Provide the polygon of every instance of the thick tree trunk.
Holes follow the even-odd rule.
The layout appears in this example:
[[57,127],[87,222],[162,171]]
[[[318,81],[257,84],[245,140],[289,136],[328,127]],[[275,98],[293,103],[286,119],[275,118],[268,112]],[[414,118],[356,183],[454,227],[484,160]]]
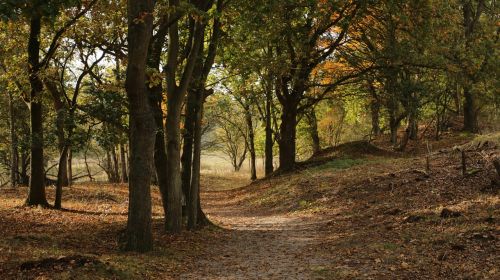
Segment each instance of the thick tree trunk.
[[255,180],[257,179],[256,170],[256,158],[255,143],[255,139],[253,123],[251,112],[249,107],[248,107],[246,108],[245,109],[245,115],[248,132],[248,141],[250,156],[250,166],[251,180]]
[[272,94],[269,90],[266,94],[266,98],[265,129],[265,176],[269,175],[274,171],[273,162],[273,148],[274,140],[273,142],[272,119],[271,111],[272,105]]
[[124,144],[120,144],[119,146],[120,160],[121,181],[122,183],[126,183],[128,182],[127,165],[127,157],[126,159]]
[[41,96],[43,85],[39,75],[40,68],[39,59],[41,23],[41,17],[34,15],[31,20],[30,25],[30,30],[28,50],[29,76],[30,84],[31,88],[30,101],[31,140],[31,155],[29,191],[28,197],[26,203],[28,205],[36,205],[49,206],[46,199],[45,188],[44,154],[43,153],[43,120]]
[[464,112],[464,125],[463,130],[466,131],[473,133],[478,133],[479,131],[477,115],[477,111],[475,101],[475,97],[474,97],[470,86],[465,86],[463,90],[464,102],[463,106]]
[[279,169],[282,171],[289,171],[293,169],[295,165],[296,147],[296,127],[297,109],[295,104],[289,102],[283,105],[282,111],[280,129],[279,152],[279,157],[280,165]]
[[417,140],[418,138],[418,122],[415,111],[414,113],[413,111],[408,117],[408,129],[407,127],[408,133],[408,138],[412,140]]
[[[465,50],[467,54],[470,54],[475,40],[474,35],[476,26],[482,13],[484,12],[486,4],[484,0],[476,1],[462,1],[463,22],[465,42]],[[472,88],[473,88],[474,80],[469,73],[466,71],[462,73],[463,83],[463,93],[464,101],[463,105],[464,115],[464,125],[463,130],[473,133],[479,133],[478,118],[478,112],[476,104],[476,97],[473,93]]]
[[167,118],[166,122],[167,138],[167,173],[168,177],[167,184],[167,194],[168,198],[167,211],[167,230],[176,233],[181,231],[182,225],[182,185],[180,163],[180,119],[182,100],[169,100],[167,107]]
[[[152,16],[154,5],[154,0],[128,0],[128,60],[126,84],[126,89],[129,100],[130,156],[129,197],[129,205],[126,242],[125,249],[142,252],[151,250],[153,245],[151,218],[152,212],[150,188],[155,139],[156,124],[151,109],[146,87],[146,65],[149,42],[151,38],[153,22]],[[137,23],[136,18],[143,19]]]
[[16,187],[19,181],[19,174],[18,145],[16,131],[15,120],[16,122],[14,107],[14,102],[12,93],[9,91],[8,95],[9,99],[9,127],[11,147],[10,174],[10,184],[12,188]]

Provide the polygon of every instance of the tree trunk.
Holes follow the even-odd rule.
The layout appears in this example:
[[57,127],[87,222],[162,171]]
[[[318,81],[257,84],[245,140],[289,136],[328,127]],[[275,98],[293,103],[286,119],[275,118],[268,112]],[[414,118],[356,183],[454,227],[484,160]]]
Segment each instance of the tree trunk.
[[[201,22],[193,20],[192,41],[190,51],[185,64],[183,66],[182,77],[178,86],[177,83],[176,73],[178,69],[178,63],[180,46],[179,37],[179,24],[176,22],[171,24],[169,28],[169,41],[167,63],[166,68],[167,84],[167,117],[166,121],[167,141],[167,174],[168,178],[167,185],[168,194],[167,217],[167,230],[174,233],[180,232],[182,228],[182,190],[180,150],[180,139],[181,135],[180,122],[182,106],[188,87],[191,82],[193,71],[198,58],[200,46],[203,42],[205,25]],[[169,2],[175,13],[175,8],[179,6],[179,0],[170,0]]]
[[[197,95],[201,95],[202,93],[195,89],[190,89],[188,92],[187,102],[185,112],[184,130],[183,137],[183,150],[181,159],[182,169],[182,175],[181,175],[183,195],[187,198],[193,197],[190,193],[192,184],[191,180],[192,176],[193,148],[193,141],[195,125],[194,123],[196,119]],[[188,209],[186,209],[191,207],[191,203],[188,198],[188,202],[185,209],[183,209],[183,214],[188,214]]]
[[373,136],[378,136],[381,134],[380,123],[380,102],[378,98],[377,93],[372,81],[370,81],[369,84],[369,90],[371,95],[370,106],[371,114],[372,132]]
[[401,120],[396,116],[396,112],[395,105],[390,105],[392,106],[388,106],[390,135],[390,138],[391,142],[394,146],[397,145],[398,130],[400,125]]
[[317,154],[320,150],[321,149],[320,145],[320,141],[317,124],[317,120],[314,108],[310,108],[312,109],[306,113],[306,117],[308,122],[309,128],[309,133],[311,138],[312,144],[313,154]]
[[466,131],[473,133],[477,133],[479,132],[477,115],[477,111],[475,101],[475,99],[472,93],[471,88],[470,86],[465,86],[463,90],[464,100],[463,108],[464,110],[464,125],[463,130]]
[[[168,192],[167,159],[165,145],[165,136],[163,122],[163,112],[161,108],[161,96],[160,97],[160,101],[152,106],[156,127],[155,140],[154,161],[157,180],[162,199],[162,203],[164,211],[165,218],[167,214],[168,196]],[[158,94],[162,95],[161,94],[161,89]],[[166,219],[165,221],[165,227],[166,225]]]
[[[64,131],[66,115],[64,103],[59,99],[63,97],[57,91],[57,87],[54,85],[49,85],[49,83],[46,83],[49,90],[52,93],[54,101],[54,108],[56,112],[56,128],[59,152],[61,156],[66,142],[65,136],[65,131]],[[68,186],[67,167],[67,162],[59,162],[59,168],[61,168],[63,172],[62,179],[62,186]]]
[[73,178],[72,165],[72,161],[73,155],[71,146],[69,146],[68,149],[67,166],[67,172],[68,184],[70,187],[73,183]]
[[[479,133],[478,120],[478,112],[476,104],[476,97],[472,90],[474,81],[470,74],[467,70],[462,73],[463,83],[463,91],[464,101],[463,105],[464,115],[464,125],[463,130],[473,133]],[[475,38],[474,37],[474,32],[482,13],[484,12],[485,4],[485,0],[479,0],[475,10],[473,4],[474,6],[475,1],[462,1],[463,22],[465,42],[465,53],[469,55],[473,46]]]
[[180,164],[180,117],[182,100],[169,100],[167,107],[167,118],[166,122],[167,138],[167,173],[168,177],[167,184],[167,194],[168,198],[167,209],[167,230],[168,230],[174,233],[180,232],[182,227],[182,186]]
[[58,173],[57,175],[56,190],[54,206],[55,209],[61,209],[62,205],[62,190],[64,181],[64,177],[67,176],[67,172],[66,168],[61,168],[61,166],[64,166],[67,161],[69,145],[65,144],[67,145],[64,145],[60,155]]
[[195,97],[194,119],[192,120],[194,125],[193,130],[193,136],[192,140],[194,145],[192,164],[192,175],[189,195],[188,216],[188,229],[193,229],[200,225],[200,220],[206,219],[204,214],[199,212],[202,212],[200,205],[200,180],[201,158],[201,141],[202,129],[203,107],[203,92],[198,92]]
[[15,123],[16,119],[14,109],[14,102],[12,93],[9,90],[8,94],[9,100],[8,104],[9,108],[9,125],[11,145],[11,158],[10,165],[11,163],[10,170],[10,182],[12,188],[16,187],[18,183],[19,174],[18,146]]
[[120,144],[119,146],[120,160],[121,181],[122,183],[126,183],[128,182],[127,165],[127,157],[126,159],[124,144]]
[[43,153],[43,120],[41,96],[43,85],[39,76],[40,68],[39,55],[40,45],[41,19],[38,15],[33,15],[30,24],[30,30],[28,50],[29,78],[31,88],[30,99],[31,142],[31,155],[29,192],[26,204],[31,206],[36,205],[49,206],[46,199],[45,188],[44,154]]
[[118,160],[115,148],[117,147],[113,146],[111,149],[111,157],[113,162],[112,163],[113,172],[114,182],[116,183],[120,182],[119,167]]
[[417,140],[418,138],[418,122],[415,111],[414,113],[413,111],[408,117],[408,138],[412,140]]
[[280,129],[279,152],[279,157],[280,165],[279,169],[282,171],[289,171],[293,169],[295,164],[296,146],[296,126],[297,108],[292,102],[288,102],[283,105],[282,111]]
[[106,153],[106,163],[105,161],[106,173],[108,178],[108,182],[110,183],[114,183],[113,168],[112,169],[111,155],[109,150],[107,150]]
[[[125,249],[142,252],[151,250],[153,245],[151,218],[152,212],[150,188],[152,168],[151,170],[154,151],[156,126],[149,102],[146,86],[146,65],[149,42],[151,38],[153,23],[152,15],[154,7],[154,0],[128,0],[128,60],[126,84],[126,89],[129,100],[130,154],[129,199],[129,205],[126,240]],[[136,22],[136,18],[141,18],[141,22]]]
[[254,130],[252,116],[249,106],[248,105],[246,109],[245,107],[245,115],[248,132],[248,141],[250,156],[250,163],[251,179],[252,181],[257,179],[256,170],[256,159],[255,142],[254,137],[255,139]]
[[28,171],[27,169],[30,162],[29,157],[27,151],[22,151],[21,154],[21,163],[20,180],[19,182],[23,185],[28,185],[29,183],[29,177],[27,173]]
[[266,120],[265,127],[265,176],[269,175],[274,171],[273,162],[273,146],[274,142],[273,139],[271,107],[272,107],[272,93],[268,90],[266,93],[266,105],[265,122]]

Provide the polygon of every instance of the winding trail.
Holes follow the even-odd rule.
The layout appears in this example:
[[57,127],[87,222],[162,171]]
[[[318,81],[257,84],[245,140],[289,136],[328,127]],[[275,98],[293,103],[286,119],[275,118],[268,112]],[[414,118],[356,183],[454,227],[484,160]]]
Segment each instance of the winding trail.
[[181,279],[322,279],[320,274],[322,266],[326,264],[326,259],[322,259],[316,250],[321,241],[320,227],[326,222],[304,217],[294,217],[286,214],[266,213],[249,207],[238,202],[236,197],[228,199],[228,192],[210,192],[204,194],[205,210],[211,220],[220,226],[229,231],[228,238],[222,241],[213,241],[220,244],[210,244],[211,250],[208,255],[197,261],[196,271],[182,276]]

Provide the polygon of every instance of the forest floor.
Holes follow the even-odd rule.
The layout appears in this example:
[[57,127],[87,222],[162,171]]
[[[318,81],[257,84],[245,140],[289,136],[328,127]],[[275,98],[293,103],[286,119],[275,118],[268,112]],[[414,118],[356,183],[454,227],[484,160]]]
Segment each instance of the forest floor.
[[[489,159],[499,155],[500,133],[473,140],[468,136],[451,136],[433,145],[433,153],[429,156],[430,170],[426,170],[426,157],[418,152],[402,155],[361,142],[351,143],[327,150],[305,163],[294,173],[278,175],[248,184],[239,176],[204,176],[202,197],[205,211],[215,225],[196,231],[174,236],[162,233],[161,203],[157,189],[153,191],[155,250],[145,255],[119,251],[119,239],[127,220],[127,187],[122,185],[79,185],[65,189],[63,204],[67,211],[21,207],[27,188],[0,190],[0,279],[500,279],[500,210],[499,185],[491,182],[495,175]],[[454,144],[467,150],[467,173],[462,175],[460,153],[453,149]],[[49,199],[53,200],[53,188],[48,188]],[[408,147],[417,151],[419,147]]]

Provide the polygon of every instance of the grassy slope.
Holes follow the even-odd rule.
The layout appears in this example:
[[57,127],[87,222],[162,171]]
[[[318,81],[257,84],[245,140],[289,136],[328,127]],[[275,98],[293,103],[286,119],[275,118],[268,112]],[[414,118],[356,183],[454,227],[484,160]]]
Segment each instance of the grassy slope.
[[[359,149],[359,143],[328,151],[319,161],[305,166],[296,172],[258,181],[246,187],[228,190],[247,180],[242,176],[222,179],[216,176],[204,176],[205,198],[212,192],[223,189],[228,201],[219,203],[236,203],[255,212],[302,216],[322,221],[323,225],[318,233],[324,242],[313,250],[331,261],[331,265],[313,268],[319,279],[350,279],[354,278],[397,279],[496,279],[500,276],[498,250],[500,246],[498,220],[500,213],[500,202],[497,189],[491,189],[490,180],[492,169],[486,159],[499,151],[484,141],[496,142],[500,138],[496,135],[476,140],[473,145],[467,145],[469,169],[476,172],[464,178],[460,173],[460,159],[457,153],[444,148],[470,141],[464,136],[432,144],[442,151],[431,155],[431,172],[427,175],[422,171],[425,167],[425,158],[417,155],[410,157]],[[126,224],[127,190],[124,185],[80,185],[65,190],[63,206],[74,211],[62,212],[46,209],[20,207],[26,194],[26,188],[14,190],[4,189],[0,194],[0,279],[30,279],[47,277],[58,279],[164,279],[175,278],[193,268],[194,260],[203,257],[213,244],[222,243],[229,233],[214,227],[177,236],[163,235],[159,194],[153,191],[155,239],[155,251],[144,255],[118,251],[118,237]],[[22,270],[27,262],[43,260],[49,257],[55,258],[48,263]],[[448,218],[439,217],[443,208],[459,212],[461,216]],[[49,188],[49,198],[53,200],[53,189]]]
[[[330,279],[374,278],[441,279],[498,279],[500,262],[498,251],[500,247],[500,230],[499,226],[500,204],[497,186],[492,186],[491,179],[495,174],[488,158],[499,155],[500,134],[478,137],[472,141],[462,134],[453,139],[448,138],[438,143],[432,143],[440,150],[430,156],[430,174],[425,173],[425,158],[422,154],[406,157],[367,151],[364,156],[357,151],[361,143],[350,144],[320,155],[320,165],[315,164],[294,173],[263,180],[233,192],[241,195],[241,203],[266,211],[281,212],[329,220],[322,229],[325,242],[317,248],[319,254],[329,254],[332,265],[318,269],[318,276]],[[467,149],[469,175],[462,177],[459,153],[449,147],[464,143],[463,148]],[[451,215],[441,214],[444,208],[452,211]]]

